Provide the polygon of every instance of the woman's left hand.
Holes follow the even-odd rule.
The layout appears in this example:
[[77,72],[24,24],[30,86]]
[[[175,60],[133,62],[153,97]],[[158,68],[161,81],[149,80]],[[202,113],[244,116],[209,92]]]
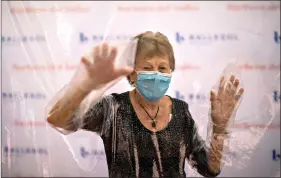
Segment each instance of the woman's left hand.
[[231,76],[229,80],[225,80],[225,76],[221,78],[219,87],[217,95],[212,89],[210,98],[211,102],[211,115],[214,126],[220,130],[225,130],[230,119],[235,110],[236,108],[237,110],[238,103],[241,97],[244,92],[244,88],[239,88],[239,80],[234,77],[236,76]]

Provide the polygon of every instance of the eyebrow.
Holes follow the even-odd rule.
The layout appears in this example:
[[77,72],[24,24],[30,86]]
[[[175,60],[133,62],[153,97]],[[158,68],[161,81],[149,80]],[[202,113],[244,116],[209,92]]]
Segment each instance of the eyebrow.
[[[170,65],[168,64],[170,63],[165,60],[162,61],[158,64],[162,65],[160,64]],[[152,64],[148,61],[151,61],[152,60],[145,59],[144,62],[148,64]]]
[[162,64],[169,65],[169,63],[167,62],[160,62],[160,66]]
[[153,65],[151,63],[145,60],[143,62],[146,64]]

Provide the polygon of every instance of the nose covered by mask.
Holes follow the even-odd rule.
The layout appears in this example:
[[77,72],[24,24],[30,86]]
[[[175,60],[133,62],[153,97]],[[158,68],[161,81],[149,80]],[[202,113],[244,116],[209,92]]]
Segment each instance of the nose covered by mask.
[[161,72],[140,71],[142,72],[137,72],[137,82],[136,87],[139,92],[147,101],[151,102],[155,102],[163,97],[167,91],[169,87],[169,85],[171,81],[171,74],[159,73]]

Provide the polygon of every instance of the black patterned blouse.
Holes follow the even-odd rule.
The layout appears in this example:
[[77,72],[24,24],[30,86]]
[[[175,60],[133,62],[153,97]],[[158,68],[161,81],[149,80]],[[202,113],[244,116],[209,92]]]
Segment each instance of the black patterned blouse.
[[213,174],[209,168],[207,158],[207,150],[204,142],[200,137],[197,132],[195,124],[188,109],[188,104],[180,100],[172,98],[172,119],[165,128],[158,132],[154,133],[145,128],[139,120],[130,101],[129,92],[119,94],[112,94],[104,97],[87,112],[80,123],[72,122],[76,129],[81,128],[90,131],[98,133],[101,137],[103,141],[107,159],[109,173],[109,177],[115,178],[138,177],[186,177],[185,169],[185,159],[188,159],[189,163],[203,176],[210,177],[215,177],[219,174]]

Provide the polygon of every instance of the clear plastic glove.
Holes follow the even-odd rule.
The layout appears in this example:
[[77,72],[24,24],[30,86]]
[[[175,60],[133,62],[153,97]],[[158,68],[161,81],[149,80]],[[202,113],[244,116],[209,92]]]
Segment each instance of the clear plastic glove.
[[[214,90],[211,91],[211,98],[210,96],[211,104],[211,116],[214,126],[216,126],[215,128],[220,130],[222,129],[226,129],[227,126],[233,114],[237,109],[238,108],[240,99],[244,91],[244,89],[243,88],[239,88],[239,80],[234,77],[236,76],[232,75],[228,81],[224,76],[222,76],[220,81],[219,88],[217,93],[216,94]],[[217,130],[213,132],[221,132]]]
[[116,47],[112,47],[112,48],[106,43],[103,44],[95,47],[93,51],[93,61],[91,61],[85,57],[82,57],[81,61],[84,66],[86,76],[81,80],[81,88],[85,91],[90,91],[94,89],[98,88],[122,76],[125,76],[133,72],[133,68],[129,66],[127,66],[117,67],[115,62],[116,60],[117,55],[117,51]]

